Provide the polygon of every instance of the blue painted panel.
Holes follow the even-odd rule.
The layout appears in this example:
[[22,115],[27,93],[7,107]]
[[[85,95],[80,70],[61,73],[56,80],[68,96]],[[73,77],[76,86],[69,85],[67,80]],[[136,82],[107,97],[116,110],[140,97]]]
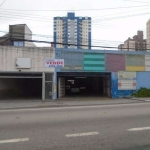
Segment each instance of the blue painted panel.
[[135,91],[133,90],[118,90],[118,76],[117,72],[112,72],[111,75],[111,92],[112,98],[127,97],[132,95]]
[[150,72],[138,72],[136,73],[137,79],[137,90],[141,88],[141,87],[150,88]]
[[118,98],[118,77],[117,73],[113,72],[111,74],[111,94],[112,98]]

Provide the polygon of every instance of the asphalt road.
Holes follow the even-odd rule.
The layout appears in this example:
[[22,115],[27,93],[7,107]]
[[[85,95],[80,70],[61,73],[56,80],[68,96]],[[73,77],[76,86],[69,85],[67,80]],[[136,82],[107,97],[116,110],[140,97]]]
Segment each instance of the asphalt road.
[[150,103],[138,103],[136,104],[129,104],[111,105],[91,106],[52,108],[31,109],[5,110],[0,110],[0,150],[150,150]]

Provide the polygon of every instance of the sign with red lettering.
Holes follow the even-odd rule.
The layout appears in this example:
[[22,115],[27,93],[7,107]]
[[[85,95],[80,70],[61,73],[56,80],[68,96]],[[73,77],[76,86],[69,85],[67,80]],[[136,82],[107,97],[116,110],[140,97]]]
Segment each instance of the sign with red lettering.
[[64,59],[46,59],[45,62],[45,66],[46,68],[55,67],[64,67]]

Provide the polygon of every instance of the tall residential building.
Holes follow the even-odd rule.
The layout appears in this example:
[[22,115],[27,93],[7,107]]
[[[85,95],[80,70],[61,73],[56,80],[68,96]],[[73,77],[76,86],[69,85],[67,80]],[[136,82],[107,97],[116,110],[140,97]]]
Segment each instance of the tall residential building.
[[150,19],[149,19],[146,24],[146,28],[147,42],[147,48],[149,52],[150,50]]
[[120,44],[118,47],[119,50],[124,51],[145,51],[147,48],[147,44],[146,39],[143,39],[143,31],[137,31],[137,35],[133,36],[132,40],[131,38],[129,38],[123,43],[125,44]]
[[[75,13],[69,12],[67,16],[68,17],[54,17],[54,47],[57,48],[64,48],[81,49],[91,49],[91,17],[77,17],[76,18]],[[59,43],[61,44],[56,44]]]

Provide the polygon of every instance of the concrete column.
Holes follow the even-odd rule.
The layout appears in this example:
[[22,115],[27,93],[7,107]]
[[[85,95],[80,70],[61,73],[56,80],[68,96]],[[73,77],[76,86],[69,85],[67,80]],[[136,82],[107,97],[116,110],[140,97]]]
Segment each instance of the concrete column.
[[57,76],[56,69],[54,68],[53,81],[53,100],[56,100],[57,98]]
[[42,75],[42,100],[45,100],[45,72],[43,72]]

